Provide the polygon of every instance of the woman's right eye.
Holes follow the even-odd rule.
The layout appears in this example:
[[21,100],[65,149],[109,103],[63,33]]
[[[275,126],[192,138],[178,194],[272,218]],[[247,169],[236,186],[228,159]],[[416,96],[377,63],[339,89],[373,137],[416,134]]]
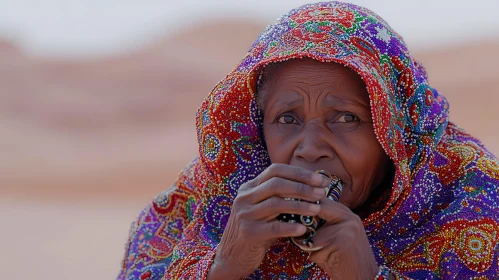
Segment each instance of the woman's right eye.
[[293,116],[289,115],[282,115],[277,119],[278,123],[283,124],[296,124],[298,123],[296,119]]

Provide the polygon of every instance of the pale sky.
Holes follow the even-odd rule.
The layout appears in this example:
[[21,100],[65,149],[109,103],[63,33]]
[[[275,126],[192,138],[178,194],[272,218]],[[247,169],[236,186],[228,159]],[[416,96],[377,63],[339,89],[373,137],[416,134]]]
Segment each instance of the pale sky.
[[[167,35],[184,27],[218,17],[227,17],[253,19],[270,24],[278,17],[293,8],[314,1],[292,0],[207,0],[203,1],[141,0],[0,0],[0,37],[13,40],[28,52],[46,56],[88,56],[103,55],[130,50],[161,36]],[[411,47],[423,47],[458,41],[463,41],[486,37],[499,38],[499,0],[476,0],[470,1],[446,0],[352,0],[350,2],[373,9],[405,38]]]

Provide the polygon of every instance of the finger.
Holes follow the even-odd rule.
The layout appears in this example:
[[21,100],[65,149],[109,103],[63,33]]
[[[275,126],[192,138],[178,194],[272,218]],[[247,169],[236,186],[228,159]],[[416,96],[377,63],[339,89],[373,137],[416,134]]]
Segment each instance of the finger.
[[[326,248],[324,248],[324,246],[317,250],[313,251],[309,257],[309,261],[311,261],[321,266],[328,263],[328,262],[333,261],[333,262],[337,259],[332,256],[339,250],[339,246],[333,245],[331,245]],[[319,248],[319,245],[314,243],[314,247],[312,248]],[[330,267],[330,265],[327,266]]]
[[327,227],[319,229],[316,234],[313,238],[313,246],[311,249],[312,253],[309,258],[309,260],[314,262],[320,265],[329,259],[331,254],[333,254],[339,250],[341,244],[337,244],[339,238],[335,238],[338,231],[338,227],[332,226]]
[[326,221],[326,225],[337,224],[342,222],[349,218],[351,215],[355,215],[349,208],[342,204],[331,200],[325,197],[319,200],[321,207],[319,214],[318,212],[318,217]]
[[268,180],[274,177],[278,177],[294,181],[303,183],[313,187],[317,187],[324,188],[328,187],[330,180],[326,177],[320,174],[307,170],[303,168],[284,164],[273,164],[262,172],[256,179],[257,185],[259,185]]
[[316,233],[313,238],[314,248],[317,247],[326,247],[332,245],[334,245],[337,239],[337,235],[338,233],[341,229],[341,225],[331,225],[327,226],[324,226],[320,228],[316,231]]
[[309,185],[299,182],[293,181],[286,179],[278,177],[274,177],[262,183],[258,188],[252,189],[250,201],[255,204],[274,196],[285,198],[291,198],[300,199],[312,202],[318,201],[325,196],[325,191],[321,188],[313,187]]
[[254,219],[261,219],[269,221],[275,219],[279,215],[283,213],[294,214],[308,216],[316,216],[320,211],[321,206],[320,205],[304,201],[292,200],[286,200],[282,198],[278,197],[271,197],[260,203],[256,204],[248,214]]
[[263,234],[269,238],[293,237],[297,237],[302,235],[306,233],[306,228],[304,225],[297,223],[289,223],[277,221],[273,221],[265,224],[262,228]]

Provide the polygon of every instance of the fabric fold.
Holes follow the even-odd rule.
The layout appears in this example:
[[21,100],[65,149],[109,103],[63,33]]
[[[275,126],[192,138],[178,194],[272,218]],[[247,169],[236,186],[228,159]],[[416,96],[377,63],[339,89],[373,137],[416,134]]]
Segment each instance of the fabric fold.
[[[133,227],[119,279],[205,279],[229,217],[233,201],[240,186],[255,177],[270,165],[262,130],[262,117],[255,100],[256,80],[261,70],[269,64],[291,59],[310,58],[326,63],[339,63],[357,72],[365,83],[369,96],[376,137],[396,167],[390,196],[362,221],[378,263],[412,279],[444,279],[499,278],[499,223],[498,193],[499,181],[499,161],[477,140],[448,120],[449,105],[445,97],[429,84],[427,72],[411,55],[402,38],[381,18],[367,9],[342,2],[323,2],[303,6],[286,14],[262,32],[238,66],[221,81],[206,98],[197,112],[196,121],[200,155],[182,173],[172,189],[158,196],[142,213]],[[247,279],[329,279],[323,270],[308,261],[308,255],[284,238],[270,248],[260,267]]]

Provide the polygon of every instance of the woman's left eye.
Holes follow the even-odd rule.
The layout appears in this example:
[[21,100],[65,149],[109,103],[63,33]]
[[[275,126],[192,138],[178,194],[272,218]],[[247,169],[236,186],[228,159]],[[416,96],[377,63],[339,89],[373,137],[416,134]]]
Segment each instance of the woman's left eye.
[[359,119],[356,115],[348,113],[347,113],[338,118],[336,122],[345,123],[354,122],[358,122],[359,120]]

